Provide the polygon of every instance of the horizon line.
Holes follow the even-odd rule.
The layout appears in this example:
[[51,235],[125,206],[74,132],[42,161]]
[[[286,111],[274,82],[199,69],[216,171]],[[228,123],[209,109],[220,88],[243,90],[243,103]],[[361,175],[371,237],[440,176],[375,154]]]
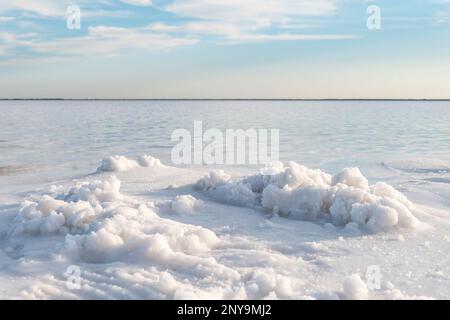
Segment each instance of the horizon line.
[[450,98],[379,98],[0,98],[0,101],[450,101]]

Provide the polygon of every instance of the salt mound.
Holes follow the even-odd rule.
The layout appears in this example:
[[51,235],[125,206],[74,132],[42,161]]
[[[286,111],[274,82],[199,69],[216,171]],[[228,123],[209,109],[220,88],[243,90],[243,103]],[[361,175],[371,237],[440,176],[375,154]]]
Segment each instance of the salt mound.
[[97,172],[117,172],[126,171],[137,168],[142,167],[158,167],[162,166],[160,160],[151,156],[147,155],[141,156],[136,159],[130,159],[124,156],[119,156],[111,156],[103,159],[101,163],[100,167],[97,168]]
[[144,155],[138,157],[137,161],[141,167],[158,167],[162,166],[161,162],[160,160],[149,155]]
[[102,263],[115,261],[144,260],[155,263],[160,263],[170,267],[179,268],[184,267],[191,268],[198,264],[203,265],[217,264],[216,260],[198,256],[207,252],[219,243],[219,239],[212,231],[199,227],[177,223],[173,221],[160,218],[146,206],[142,205],[138,208],[120,208],[112,217],[101,222],[99,226],[91,232],[79,235],[67,235],[65,242],[65,252],[75,259],[96,263]]
[[120,193],[121,182],[114,176],[112,176],[108,179],[103,181],[84,182],[77,185],[64,194],[48,195],[44,195],[40,199],[33,201],[26,200],[21,205],[19,216],[21,222],[17,230],[18,232],[41,233],[52,233],[58,231],[65,232],[76,232],[87,229],[92,221],[107,210],[113,208],[123,197]]
[[369,297],[369,291],[365,283],[358,274],[353,274],[353,275],[346,277],[343,284],[342,298],[348,300],[367,300]]
[[[36,234],[61,234],[65,236],[61,252],[72,259],[95,263],[103,263],[115,261],[144,260],[155,263],[162,263],[174,267],[192,268],[196,266],[208,266],[213,269],[221,269],[213,258],[208,258],[201,256],[216,246],[220,241],[214,232],[204,228],[180,223],[159,217],[153,209],[153,203],[142,203],[122,195],[120,191],[120,182],[114,175],[103,181],[84,182],[78,184],[67,192],[45,195],[36,200],[28,200],[23,202],[18,218],[18,224],[14,231],[16,235],[29,233]],[[200,202],[191,196],[180,196],[173,202],[174,209],[182,211],[196,209]]]
[[217,200],[228,204],[237,205],[241,205],[243,206],[257,203],[257,195],[253,192],[247,183],[241,182],[235,182],[231,180],[231,177],[222,170],[209,172],[209,174],[201,179],[195,184],[194,189],[201,190],[207,192],[209,196]]
[[404,195],[386,183],[380,182],[371,186],[358,168],[347,168],[333,176],[318,170],[310,169],[291,161],[287,166],[277,163],[273,167],[265,168],[258,174],[250,176],[234,182],[229,175],[222,171],[212,172],[197,182],[194,187],[220,202],[234,205],[254,207],[261,207],[265,210],[281,216],[313,221],[330,222],[337,226],[356,225],[363,231],[374,232],[389,231],[398,228],[411,228],[420,223],[411,212],[412,204]]
[[171,203],[171,210],[178,214],[195,214],[196,212],[204,207],[204,205],[202,201],[197,199],[191,195],[180,195],[182,196],[177,196]]

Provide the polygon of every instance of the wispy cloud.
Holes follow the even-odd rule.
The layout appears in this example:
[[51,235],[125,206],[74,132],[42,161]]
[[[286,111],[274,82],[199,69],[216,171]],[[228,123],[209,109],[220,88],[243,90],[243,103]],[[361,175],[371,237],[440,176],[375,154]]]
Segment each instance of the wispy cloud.
[[151,0],[119,0],[122,2],[126,4],[142,6],[148,6],[153,4],[153,1]]
[[6,58],[13,57],[12,52],[17,48],[23,46],[27,46],[31,44],[30,39],[37,35],[33,33],[24,33],[18,34],[10,32],[0,32],[0,56]]
[[2,56],[6,55],[6,49],[1,46],[0,47],[0,56]]
[[[241,28],[233,24],[229,23],[209,21],[201,21],[175,25],[176,24],[157,23],[153,23],[146,28],[153,31],[161,32],[182,34],[205,35],[214,35],[231,37],[239,35]],[[256,29],[259,27],[252,27],[252,29]]]
[[[300,41],[345,40],[359,38],[354,34],[322,34],[315,32],[299,32],[299,30],[318,25],[305,20],[334,15],[338,12],[337,0],[171,0],[163,2],[150,0],[77,0],[82,9],[82,19],[89,18],[89,22],[82,21],[84,29],[77,34],[58,32],[50,36],[42,34],[25,40],[17,30],[2,48],[2,57],[15,50],[25,49],[27,55],[65,56],[112,55],[127,53],[139,50],[158,50],[196,44],[202,41],[210,41],[218,43],[266,42],[271,41]],[[20,29],[19,23],[37,23],[51,19],[61,20],[67,17],[66,9],[74,1],[68,0],[12,0],[0,3],[0,13],[6,13],[0,20],[6,22],[12,21],[9,12],[17,13],[16,29]],[[131,18],[140,12],[141,8],[160,13],[156,21],[139,27],[130,27],[128,22],[121,24],[120,18]],[[103,21],[95,25],[95,17],[114,17],[120,20],[106,27]],[[41,18],[29,21],[23,18],[31,15]],[[66,26],[59,22],[62,29]]]
[[197,20],[197,24],[188,24],[184,27],[197,33],[208,33],[211,29],[216,35],[221,33],[229,38],[238,38],[245,39],[240,34],[246,34],[247,39],[255,36],[246,33],[251,32],[255,33],[267,28],[302,24],[301,19],[305,17],[330,15],[336,13],[337,7],[334,0],[317,0],[313,1],[309,0],[249,0],[243,1],[235,0],[176,0],[171,3],[161,8],[178,16]]
[[57,52],[62,55],[90,55],[94,54],[115,55],[131,50],[137,49],[144,50],[156,50],[167,49],[180,46],[193,45],[199,40],[186,37],[176,37],[161,33],[152,33],[145,29],[137,28],[128,28],[104,26],[96,26],[88,28],[88,35],[80,37],[72,38],[59,39],[55,41],[40,42],[36,42],[31,45],[32,50],[39,53],[48,53]]
[[14,21],[15,19],[15,17],[4,16],[0,16],[0,23],[9,22]]
[[309,41],[332,40],[346,40],[360,38],[356,35],[322,34],[304,34],[280,33],[270,34],[261,32],[261,31],[259,26],[247,27],[237,26],[229,23],[215,22],[195,22],[181,25],[172,25],[159,23],[151,24],[148,28],[149,30],[175,34],[206,35],[219,36],[226,40],[229,43],[254,42],[283,41]]
[[312,41],[335,40],[344,40],[359,39],[360,37],[356,35],[322,34],[290,34],[282,33],[280,34],[248,34],[240,35],[233,40],[240,42],[257,42],[280,41]]
[[65,14],[65,10],[70,3],[68,0],[62,0],[58,1],[52,0],[32,0],[34,1],[26,0],[11,0],[7,1],[2,1],[4,2],[0,7],[0,11],[7,11],[18,10],[27,13],[38,14],[36,15],[51,17],[60,16]]
[[[193,21],[185,23],[172,24],[162,23],[154,23],[148,27],[152,30],[157,30],[170,33],[202,35],[210,35],[222,37],[221,41],[233,43],[241,42],[286,41],[335,40],[342,40],[359,38],[355,35],[323,34],[307,34],[295,32],[295,30],[316,27],[317,24],[306,23],[304,19],[308,18],[328,16],[337,13],[337,5],[335,0],[250,0],[243,1],[233,0],[175,0],[169,4],[159,7],[159,9]],[[291,29],[291,33],[285,33],[286,29]],[[284,28],[284,32],[275,32]]]
[[[67,8],[71,5],[76,4],[83,8],[83,16],[85,17],[103,17],[101,16],[112,17],[121,16],[123,17],[128,16],[129,12],[125,10],[120,10],[114,9],[113,2],[98,0],[79,0],[75,1],[71,0],[8,0],[5,2],[0,4],[0,12],[19,12],[26,15],[34,15],[39,17],[52,18],[67,18]],[[148,0],[123,0],[120,2],[136,5],[152,5],[152,1]]]
[[[437,26],[440,25],[446,24],[450,24],[450,11],[438,11],[434,13],[434,20],[433,25]],[[450,2],[450,0],[449,0],[449,4]]]
[[332,14],[336,12],[337,8],[335,0],[266,0],[244,0],[176,0],[162,8],[165,10],[181,16],[207,20],[222,21],[230,21],[242,23],[263,23],[268,24],[279,23],[288,18],[307,16],[319,16]]
[[50,40],[43,40],[36,34],[26,34],[0,33],[0,40],[4,43],[2,52],[6,53],[8,49],[22,48],[37,54],[39,58],[43,56],[54,57],[75,57],[77,58],[89,56],[114,56],[128,52],[160,50],[169,49],[181,46],[186,46],[196,44],[199,40],[186,37],[178,37],[160,33],[154,33],[150,32],[146,29],[136,28],[127,28],[104,26],[97,26],[95,27],[89,27],[87,35],[78,37],[65,38],[61,38]]

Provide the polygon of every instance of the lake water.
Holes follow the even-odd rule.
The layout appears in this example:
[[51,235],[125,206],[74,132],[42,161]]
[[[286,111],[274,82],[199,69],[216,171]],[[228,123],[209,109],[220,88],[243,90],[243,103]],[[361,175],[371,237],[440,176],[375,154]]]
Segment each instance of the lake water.
[[150,154],[169,164],[171,148],[176,144],[170,140],[173,129],[184,128],[193,131],[194,120],[202,120],[204,129],[213,128],[224,129],[272,128],[280,130],[280,161],[293,160],[311,167],[318,167],[330,171],[353,165],[362,166],[398,158],[411,158],[420,157],[447,159],[450,143],[450,102],[386,101],[0,101],[0,180],[3,192],[10,190],[21,190],[25,185],[63,180],[92,172],[103,157],[117,154],[131,156]]

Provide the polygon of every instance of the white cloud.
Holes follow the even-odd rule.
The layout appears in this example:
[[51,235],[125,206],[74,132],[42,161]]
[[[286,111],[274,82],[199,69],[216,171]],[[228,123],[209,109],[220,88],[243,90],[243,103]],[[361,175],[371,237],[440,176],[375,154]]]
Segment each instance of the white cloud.
[[233,40],[241,42],[253,42],[276,41],[308,41],[331,40],[346,40],[357,39],[360,37],[353,35],[344,35],[322,34],[245,34],[237,36]]
[[128,52],[133,52],[137,50],[148,51],[175,48],[173,47],[192,45],[199,41],[196,39],[185,37],[177,37],[161,33],[155,33],[145,29],[135,29],[105,26],[97,26],[88,28],[88,34],[84,36],[69,38],[63,38],[51,40],[41,40],[34,34],[30,34],[16,35],[12,33],[0,33],[0,39],[10,47],[24,47],[29,49],[36,53],[49,56],[72,57],[83,57],[97,55],[112,56]]
[[82,9],[81,14],[82,12],[82,18],[95,18],[99,17],[118,18],[132,18],[132,12],[124,10],[99,10],[101,9],[94,10],[90,10]]
[[[171,12],[180,16],[211,20],[251,22],[259,21],[270,23],[275,22],[279,22],[287,17],[312,16],[332,14],[336,11],[336,0],[173,0],[170,4],[163,5],[159,9]],[[95,5],[99,8],[106,4],[112,4],[112,1],[96,0],[97,1],[79,0],[75,1],[71,0],[9,0],[0,2],[0,12],[15,10],[32,13],[43,16],[52,17],[64,15],[66,9],[69,5],[76,4],[83,6],[90,6]],[[117,0],[126,4],[140,6],[149,6],[154,5],[154,0]]]
[[14,17],[4,16],[0,16],[0,23],[10,22],[11,21],[15,20],[15,18]]
[[220,21],[230,21],[242,23],[263,23],[268,24],[279,23],[288,18],[308,16],[318,16],[329,15],[335,13],[337,8],[334,0],[176,0],[170,4],[165,6],[164,9],[180,16],[202,19]]
[[433,25],[438,25],[449,24],[450,22],[450,12],[446,11],[439,11],[434,13],[434,20]]
[[[3,56],[15,47],[25,47],[33,52],[52,57],[98,55],[113,55],[140,50],[156,50],[196,44],[206,36],[213,36],[215,42],[235,43],[244,42],[283,41],[341,40],[358,38],[352,35],[324,34],[299,34],[294,31],[306,26],[303,19],[335,14],[337,10],[336,0],[173,0],[157,9],[175,14],[179,17],[189,18],[188,22],[171,24],[160,22],[139,28],[96,26],[87,27],[87,34],[82,36],[47,39],[37,37],[25,37],[21,35],[4,35],[6,46],[1,48]],[[11,0],[0,4],[0,12],[14,10],[54,18],[66,17],[66,8],[73,0]],[[132,16],[131,12],[121,10],[116,6],[112,12],[110,6],[113,2],[106,0],[89,1],[79,0],[76,3],[83,7],[82,17],[97,17],[101,16],[118,17]],[[153,0],[116,0],[116,1],[132,5],[145,6],[155,5]],[[289,33],[276,33],[289,27]],[[3,20],[8,21],[6,15]]]
[[175,25],[168,24],[162,23],[154,23],[147,27],[150,30],[158,32],[173,33],[189,34],[202,35],[216,35],[227,36],[236,35],[240,33],[240,28],[230,23],[216,22],[210,22],[195,22],[183,24]]
[[214,22],[210,22],[198,22],[188,23],[181,25],[172,25],[160,23],[154,23],[147,27],[150,30],[157,32],[198,35],[212,35],[224,37],[229,43],[246,42],[283,41],[307,41],[330,40],[340,40],[357,39],[358,37],[354,35],[315,34],[292,34],[288,33],[272,34],[261,33],[258,26],[243,28],[230,23]]
[[8,47],[13,47],[23,45],[28,45],[30,40],[28,39],[31,39],[37,35],[34,33],[27,33],[17,34],[10,32],[1,32],[0,35],[0,39],[3,44]]
[[120,0],[121,2],[132,5],[144,6],[148,6],[153,4],[153,1],[151,0]]
[[9,0],[7,4],[0,7],[0,9],[7,10],[18,10],[43,16],[53,17],[65,15],[67,6],[71,3],[67,0],[13,0]]
[[29,46],[31,43],[30,39],[37,35],[33,33],[29,33],[17,34],[10,32],[0,32],[0,57],[5,58],[11,57],[12,54],[12,50],[18,47],[23,46]]
[[310,19],[316,16],[325,16],[335,14],[337,10],[336,0],[211,0],[176,0],[160,8],[182,17],[191,18],[194,22],[178,24],[155,23],[149,26],[150,30],[171,33],[202,35],[213,35],[223,37],[226,42],[282,41],[329,40],[336,40],[353,39],[357,36],[349,35],[322,35],[298,34],[294,32],[277,34],[273,32],[266,32],[269,28],[293,30],[315,26],[309,21],[307,25],[302,19]]
[[[101,16],[114,17],[121,17],[129,15],[128,11],[118,10],[106,10],[102,9],[106,2],[99,0],[94,1],[90,0],[31,0],[9,0],[0,4],[0,12],[9,12],[15,10],[28,14],[32,14],[44,17],[58,17],[63,18],[67,16],[67,8],[71,5],[75,4],[80,6],[82,9],[82,13],[84,17],[97,17]],[[138,5],[152,5],[152,0],[122,0],[122,2]]]

